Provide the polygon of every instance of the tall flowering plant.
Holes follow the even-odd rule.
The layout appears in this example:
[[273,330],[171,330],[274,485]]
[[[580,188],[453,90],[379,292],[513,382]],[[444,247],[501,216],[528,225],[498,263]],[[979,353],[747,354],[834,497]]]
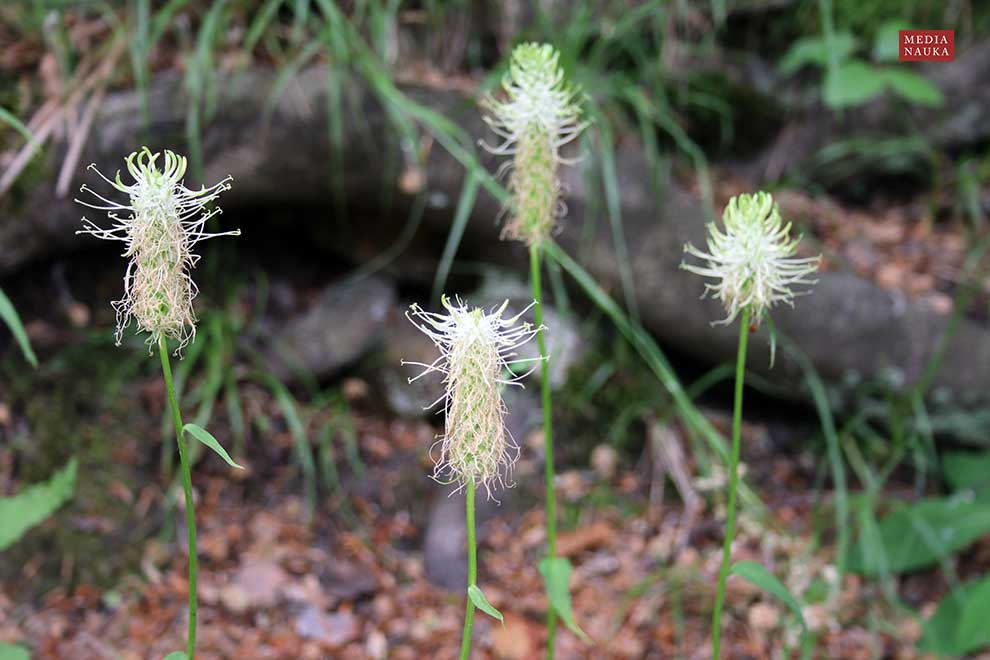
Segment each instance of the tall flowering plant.
[[[577,138],[588,124],[581,117],[581,90],[568,81],[559,63],[559,52],[550,44],[522,43],[513,50],[509,70],[503,81],[503,99],[487,96],[482,103],[488,114],[483,118],[500,140],[496,145],[481,144],[491,153],[513,157],[508,163],[510,200],[502,212],[510,216],[502,231],[503,238],[525,242],[530,250],[531,284],[534,299],[541,304],[541,245],[548,240],[566,209],[562,200],[558,168],[569,161],[561,156],[560,149]],[[576,633],[583,635],[571,619],[569,604],[564,605],[554,596],[562,593],[555,582],[564,582],[563,595],[567,594],[566,582],[571,572],[566,559],[556,557],[556,506],[551,393],[548,368],[541,370],[541,388],[544,429],[546,499],[547,555],[540,567],[546,581],[549,605],[547,613],[547,658],[553,658],[557,615],[563,616]],[[543,332],[537,332],[540,355],[546,359],[547,353]],[[542,311],[539,305],[536,312],[537,325],[542,324]]]
[[543,358],[519,358],[515,350],[543,329],[520,321],[521,317],[532,305],[514,316],[503,318],[508,302],[488,312],[480,308],[469,308],[458,299],[443,297],[442,304],[447,313],[427,312],[414,303],[407,312],[408,319],[435,344],[440,354],[433,363],[402,362],[423,368],[410,382],[430,373],[443,375],[444,393],[433,405],[442,403],[445,414],[445,432],[438,438],[439,452],[433,476],[439,481],[453,484],[466,492],[466,515],[468,542],[468,581],[466,607],[460,658],[469,658],[475,606],[502,621],[502,615],[490,605],[477,584],[477,556],[475,526],[475,491],[480,485],[491,498],[493,490],[511,483],[511,468],[518,456],[518,449],[504,425],[505,405],[500,394],[503,386],[522,386],[521,380],[533,369],[517,374],[517,369],[529,363],[539,363]]
[[192,305],[198,291],[190,273],[200,258],[192,251],[195,245],[204,239],[225,235],[240,235],[239,230],[211,234],[205,230],[207,221],[221,212],[220,207],[210,207],[230,186],[230,176],[212,186],[196,190],[185,187],[183,180],[187,167],[186,158],[169,151],[153,153],[146,147],[125,157],[126,168],[134,182],[124,183],[119,170],[111,181],[91,164],[90,168],[115,190],[127,196],[126,202],[113,201],[83,184],[81,191],[91,195],[91,201],[75,200],[90,208],[106,212],[111,224],[103,226],[83,217],[83,229],[77,231],[105,240],[116,240],[125,243],[123,255],[129,259],[123,279],[124,291],[122,299],[113,303],[117,318],[116,341],[119,347],[125,330],[133,318],[139,332],[147,332],[149,349],[158,347],[175,429],[184,489],[189,556],[189,609],[185,658],[194,658],[197,618],[197,551],[195,517],[190,464],[184,437],[187,433],[215,451],[230,465],[239,467],[209,432],[194,424],[183,425],[170,367],[167,339],[176,341],[175,355],[181,355],[182,348],[195,339],[197,319]]
[[722,230],[714,222],[708,225],[707,252],[689,244],[685,245],[685,253],[702,260],[702,265],[682,263],[682,268],[713,280],[705,285],[705,292],[721,302],[727,314],[726,318],[713,323],[728,324],[741,317],[736,369],[728,509],[722,556],[712,622],[713,658],[720,658],[721,613],[724,601],[726,581],[729,573],[732,541],[734,536],[739,464],[743,389],[748,333],[756,329],[778,302],[793,306],[794,297],[809,292],[795,287],[815,285],[813,277],[820,265],[820,257],[794,257],[799,240],[790,236],[791,224],[783,222],[777,206],[769,193],[759,192],[753,195],[744,194],[731,199],[724,210]]

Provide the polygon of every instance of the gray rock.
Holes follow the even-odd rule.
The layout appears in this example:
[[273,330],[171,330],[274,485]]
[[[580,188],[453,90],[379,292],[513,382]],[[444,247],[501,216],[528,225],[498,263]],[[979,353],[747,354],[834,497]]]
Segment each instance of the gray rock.
[[[463,493],[451,493],[452,486],[436,484],[436,491],[428,521],[423,550],[426,575],[430,583],[450,589],[463,589],[467,579],[465,505]],[[507,406],[506,427],[517,444],[522,445],[527,435],[540,426],[542,419],[538,401],[538,391],[518,388],[507,388],[503,395]],[[486,497],[483,490],[479,491],[476,501],[476,525],[479,543],[484,534],[484,523],[498,512],[500,506],[504,507],[513,495],[515,488],[505,488],[492,493],[492,498]]]
[[391,282],[379,277],[371,277],[352,282],[336,283],[327,287],[305,312],[282,323],[270,339],[264,351],[270,370],[280,379],[289,380],[296,374],[305,373],[320,378],[330,375],[361,357],[381,342],[387,313],[395,304],[395,289]]

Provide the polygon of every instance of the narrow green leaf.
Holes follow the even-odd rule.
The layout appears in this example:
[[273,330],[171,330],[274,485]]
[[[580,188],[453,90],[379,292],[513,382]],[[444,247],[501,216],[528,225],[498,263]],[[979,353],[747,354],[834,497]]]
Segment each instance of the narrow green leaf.
[[431,300],[438,302],[445,286],[452,265],[469,219],[474,207],[481,178],[473,172],[468,172],[465,178],[462,190],[441,259],[436,269]]
[[737,575],[754,585],[784,602],[796,615],[802,627],[802,637],[807,636],[807,625],[804,618],[801,606],[784,584],[761,564],[750,561],[741,561],[734,564],[730,569],[730,575]]
[[0,121],[7,124],[19,133],[29,142],[33,139],[33,135],[26,125],[21,122],[18,118],[5,108],[0,107]]
[[284,0],[267,0],[263,6],[256,13],[247,31],[243,47],[245,54],[251,54],[260,39],[266,30],[282,4]]
[[47,481],[27,486],[14,496],[4,498],[0,498],[0,551],[4,550],[17,541],[32,527],[46,519],[74,494],[77,471],[77,460],[73,457],[62,469],[58,471]]
[[480,610],[498,620],[504,625],[504,619],[502,614],[495,608],[491,605],[481,590],[477,585],[470,585],[468,589],[468,595],[473,604]]
[[29,651],[22,646],[8,643],[0,643],[0,660],[30,660],[30,656]]
[[569,590],[569,584],[572,568],[568,559],[561,557],[549,557],[542,560],[539,565],[539,571],[544,578],[546,591],[551,606],[558,616],[571,631],[588,644],[592,641],[587,635],[577,624],[574,618]]
[[180,651],[176,651],[170,653],[162,659],[165,660],[187,660],[188,658],[187,653]]
[[22,351],[25,357],[31,365],[37,367],[38,365],[37,359],[30,345],[28,337],[20,318],[9,299],[4,292],[0,289],[0,316],[9,328]]
[[183,426],[183,432],[191,434],[194,438],[212,450],[216,453],[231,466],[240,469],[244,468],[232,460],[228,453],[220,444],[211,433],[202,427],[192,423],[188,423]]

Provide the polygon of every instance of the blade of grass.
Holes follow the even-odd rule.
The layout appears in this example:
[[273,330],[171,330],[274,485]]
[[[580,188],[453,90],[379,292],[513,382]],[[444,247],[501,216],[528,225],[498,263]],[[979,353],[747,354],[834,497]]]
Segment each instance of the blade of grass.
[[11,331],[26,360],[34,367],[38,366],[37,358],[32,348],[28,337],[20,318],[13,305],[1,288],[0,290],[0,316]]
[[8,125],[24,137],[27,142],[31,142],[34,138],[32,133],[25,124],[24,124],[15,116],[11,112],[0,106],[0,121]]
[[431,298],[435,308],[439,303],[440,297],[446,284],[449,272],[475,203],[480,183],[478,176],[474,173],[468,173],[465,178],[452,223],[442,255],[435,274]]
[[611,131],[599,116],[597,123],[601,142],[600,155],[608,218],[612,232],[613,245],[619,270],[626,306],[633,322],[638,324],[639,316],[631,263],[622,225],[620,196],[614,156],[614,143]]
[[267,0],[256,13],[248,28],[243,45],[243,51],[249,55],[253,52],[258,42],[270,25],[285,0]]
[[193,179],[201,181],[203,177],[202,122],[206,110],[204,101],[213,78],[213,51],[226,5],[226,0],[216,0],[211,6],[205,17],[198,33],[192,60],[188,64],[185,78],[185,82],[189,98],[186,122],[186,137],[189,148],[189,157]]

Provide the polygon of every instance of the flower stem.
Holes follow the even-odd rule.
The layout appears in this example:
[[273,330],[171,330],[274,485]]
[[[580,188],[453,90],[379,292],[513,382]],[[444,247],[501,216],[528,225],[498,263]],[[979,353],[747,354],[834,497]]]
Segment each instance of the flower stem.
[[[540,356],[543,361],[540,369],[543,422],[544,430],[546,499],[545,512],[547,536],[547,558],[556,557],[556,498],[554,485],[555,473],[554,466],[552,412],[549,373],[544,332],[542,328],[543,318],[541,287],[541,254],[538,244],[530,245],[531,279],[532,294],[537,304],[535,308],[535,321],[538,328],[537,339]],[[546,621],[547,633],[546,659],[552,660],[554,656],[555,636],[557,619],[555,611],[549,601]]]
[[746,354],[749,331],[750,310],[747,306],[742,313],[736,367],[734,401],[732,446],[730,464],[729,500],[722,558],[712,622],[713,658],[720,658],[721,613],[724,600],[726,582],[730,565],[731,547],[734,534],[738,480],[738,465],[740,457],[742,409]]
[[[468,549],[468,589],[476,585],[477,573],[477,556],[475,526],[475,485],[472,479],[468,479],[466,487],[466,522]],[[469,595],[466,595],[466,607],[460,657],[461,660],[468,660],[470,653],[474,613],[475,607]]]
[[196,637],[197,615],[197,548],[195,518],[191,478],[191,470],[183,436],[183,424],[174,386],[165,338],[160,334],[158,343],[164,377],[176,433],[176,438],[180,459],[185,502],[188,549],[189,613],[187,647],[186,654],[189,660],[193,660]]

